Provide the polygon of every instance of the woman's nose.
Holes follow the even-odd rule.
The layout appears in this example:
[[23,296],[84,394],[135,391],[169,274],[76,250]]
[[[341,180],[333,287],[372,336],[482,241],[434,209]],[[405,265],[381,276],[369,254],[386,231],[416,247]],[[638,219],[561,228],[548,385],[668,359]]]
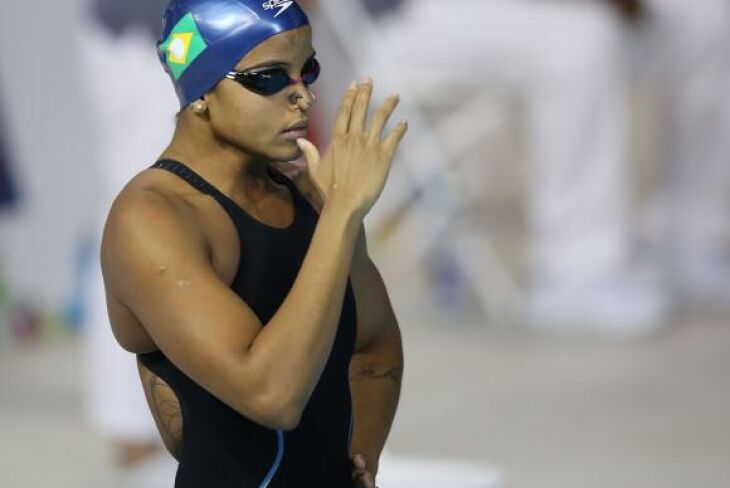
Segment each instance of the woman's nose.
[[295,85],[295,91],[291,95],[291,103],[300,109],[306,111],[310,109],[316,99],[316,97],[309,87],[300,82]]

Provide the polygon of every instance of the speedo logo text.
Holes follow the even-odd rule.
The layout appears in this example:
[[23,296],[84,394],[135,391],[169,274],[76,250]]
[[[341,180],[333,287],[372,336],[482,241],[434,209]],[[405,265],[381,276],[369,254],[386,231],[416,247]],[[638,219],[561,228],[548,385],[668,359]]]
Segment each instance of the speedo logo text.
[[294,2],[290,0],[269,0],[262,4],[263,10],[280,9],[274,16],[276,18],[293,5]]

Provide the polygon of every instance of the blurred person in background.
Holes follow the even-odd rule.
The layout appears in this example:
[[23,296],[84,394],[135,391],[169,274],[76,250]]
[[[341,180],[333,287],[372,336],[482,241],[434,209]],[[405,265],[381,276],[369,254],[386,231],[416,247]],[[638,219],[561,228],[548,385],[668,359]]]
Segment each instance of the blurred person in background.
[[[12,208],[17,196],[14,183],[11,177],[9,154],[9,149],[7,144],[3,118],[0,112],[0,217],[7,211]],[[0,262],[0,351],[4,345],[7,335],[9,308],[9,291],[5,282],[5,278],[2,259]],[[3,94],[0,90],[0,96]]]
[[[729,303],[728,226],[730,187],[728,180],[728,109],[730,84],[728,80],[728,2],[721,0],[686,2],[679,0],[362,0],[373,15],[381,16],[375,35],[391,48],[389,62],[400,70],[427,73],[437,79],[504,87],[524,100],[527,113],[526,139],[534,175],[529,198],[530,246],[526,310],[527,322],[537,327],[631,335],[655,331],[666,322],[671,297],[718,304]],[[634,225],[630,117],[634,71],[646,72],[648,66],[655,75],[651,82],[662,95],[659,110],[666,125],[662,139],[668,144],[661,165],[665,184],[658,208],[662,231],[654,234],[654,247],[642,250]],[[333,4],[324,0],[317,2],[320,8],[330,8]]]
[[[637,2],[598,0],[475,0],[369,1],[369,10],[381,15],[377,35],[389,49],[389,61],[403,71],[427,73],[433,79],[487,86],[498,86],[522,99],[527,112],[526,141],[533,172],[529,203],[530,241],[526,321],[539,327],[631,334],[653,330],[662,325],[667,302],[656,277],[647,269],[638,269],[629,222],[629,163],[628,98],[629,84],[625,54],[626,35],[641,11]],[[319,8],[328,8],[332,3],[320,0]],[[387,3],[394,8],[382,16]]]
[[[101,171],[101,203],[97,220],[97,248],[100,244],[104,221],[114,197],[133,176],[153,162],[173,132],[176,101],[170,90],[169,81],[160,70],[154,44],[162,28],[161,13],[168,0],[87,0],[85,28],[80,34],[83,74],[95,121],[97,158]],[[86,398],[90,416],[97,430],[111,441],[116,461],[125,486],[132,488],[170,488],[177,464],[164,448],[144,397],[136,365],[114,340],[109,323],[102,277],[98,259],[94,259],[88,278],[85,319]]]
[[661,165],[660,194],[656,202],[658,229],[656,246],[664,264],[672,291],[680,304],[696,309],[729,310],[730,304],[730,145],[730,3],[725,0],[645,0],[644,45],[639,63],[659,95],[659,116],[663,147]]

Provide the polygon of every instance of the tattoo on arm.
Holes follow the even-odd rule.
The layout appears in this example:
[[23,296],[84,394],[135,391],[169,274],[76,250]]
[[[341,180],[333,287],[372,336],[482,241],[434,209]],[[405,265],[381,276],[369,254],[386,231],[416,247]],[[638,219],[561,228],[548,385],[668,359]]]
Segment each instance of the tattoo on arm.
[[178,458],[183,436],[183,421],[181,407],[178,398],[170,386],[164,381],[147,369],[141,370],[142,374],[143,384],[151,412],[166,447],[175,458]]
[[355,381],[384,379],[389,380],[397,384],[401,383],[403,369],[400,367],[371,365],[360,365],[356,366],[353,366],[350,371],[350,380]]

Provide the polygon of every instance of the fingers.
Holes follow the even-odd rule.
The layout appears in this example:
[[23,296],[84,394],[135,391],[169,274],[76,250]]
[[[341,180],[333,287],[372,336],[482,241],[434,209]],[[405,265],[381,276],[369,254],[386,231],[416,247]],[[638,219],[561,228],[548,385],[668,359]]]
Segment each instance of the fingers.
[[357,488],[376,488],[374,477],[366,468],[366,462],[365,457],[361,454],[356,454],[351,458],[354,469],[352,473],[352,479],[355,480]]
[[352,461],[355,468],[360,469],[365,469],[366,465],[365,457],[361,454],[356,454],[356,455],[352,457]]
[[333,129],[335,134],[343,135],[347,133],[349,129],[352,109],[358,90],[358,85],[354,80],[345,93],[340,104]]
[[392,158],[395,152],[395,151],[405,135],[408,129],[408,125],[407,121],[403,120],[393,129],[387,138],[384,142],[383,146],[385,150],[387,155]]
[[303,154],[307,162],[307,169],[312,180],[317,181],[314,177],[318,170],[320,165],[321,159],[318,149],[309,140],[300,137],[296,142]]
[[352,472],[352,479],[359,479],[367,476],[370,473],[365,469],[357,469],[353,471]]
[[320,157],[318,149],[311,142],[304,138],[300,138],[295,141],[302,152],[308,164],[308,168],[311,170],[316,170],[320,162]]
[[366,78],[364,82],[359,86],[352,110],[349,128],[349,132],[363,132],[365,127],[370,101],[373,89],[372,79]]
[[320,167],[321,157],[318,150],[311,142],[303,138],[301,138],[296,141],[304,156],[307,162],[307,170],[309,175],[309,179],[312,183],[323,202],[326,198],[326,194],[320,183],[320,179],[317,177],[317,173]]
[[[364,132],[373,90],[373,84],[371,79],[367,78],[361,83],[352,82],[342,99],[335,122],[334,133],[342,135],[351,132]],[[370,129],[370,137],[372,141],[379,140],[385,127],[393,112],[401,100],[397,94],[388,98],[378,110],[374,116]]]
[[357,488],[375,488],[375,481],[373,475],[368,471],[363,469],[361,470],[360,469],[353,471],[352,478],[356,483]]
[[376,488],[374,478],[371,473],[367,472],[359,477],[354,478],[357,488]]
[[394,110],[398,105],[401,98],[397,95],[393,95],[384,102],[376,112],[371,123],[370,136],[371,141],[379,141],[383,131]]

